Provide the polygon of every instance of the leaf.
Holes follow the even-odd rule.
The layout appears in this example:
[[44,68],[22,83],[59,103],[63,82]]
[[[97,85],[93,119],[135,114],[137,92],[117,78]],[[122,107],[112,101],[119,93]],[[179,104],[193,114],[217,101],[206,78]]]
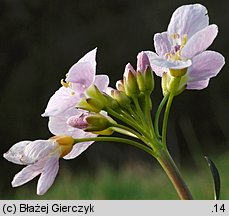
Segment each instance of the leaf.
[[214,198],[215,200],[219,200],[220,194],[220,186],[221,188],[220,176],[218,170],[212,160],[210,160],[206,155],[205,158],[207,162],[211,172],[213,183],[214,194]]

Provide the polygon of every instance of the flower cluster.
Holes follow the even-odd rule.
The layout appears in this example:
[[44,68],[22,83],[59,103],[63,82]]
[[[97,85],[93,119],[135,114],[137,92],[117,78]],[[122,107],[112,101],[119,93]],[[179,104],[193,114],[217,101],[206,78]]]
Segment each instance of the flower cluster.
[[[165,163],[165,160],[171,160],[166,148],[166,129],[169,111],[173,98],[186,89],[202,89],[207,87],[210,79],[218,74],[224,64],[224,57],[216,51],[205,50],[210,46],[217,35],[218,29],[215,24],[209,25],[209,19],[206,8],[199,4],[180,6],[172,15],[167,31],[155,34],[154,39],[155,52],[149,51],[142,51],[137,56],[137,65],[136,70],[129,62],[125,67],[123,79],[116,82],[116,89],[109,87],[109,79],[107,75],[96,75],[96,55],[97,49],[90,51],[71,67],[66,76],[65,80],[61,80],[62,85],[49,100],[47,107],[41,116],[49,118],[48,128],[54,136],[47,140],[23,141],[17,143],[3,156],[8,160],[16,164],[27,165],[13,179],[12,186],[17,187],[29,181],[41,173],[37,187],[37,194],[42,195],[47,191],[54,181],[59,169],[58,162],[59,158],[70,159],[75,158],[85,150],[95,141],[117,141],[133,145],[147,152],[156,158],[168,174],[174,177],[167,166],[174,163]],[[154,73],[162,79],[162,88],[164,97],[153,119],[151,113],[152,105],[150,96],[154,89]],[[113,137],[107,137],[114,132],[121,133],[134,139],[129,139]],[[160,133],[159,120],[162,109],[166,106],[162,128]],[[190,198],[191,196],[188,192],[184,195],[184,189],[177,193],[183,198]]]

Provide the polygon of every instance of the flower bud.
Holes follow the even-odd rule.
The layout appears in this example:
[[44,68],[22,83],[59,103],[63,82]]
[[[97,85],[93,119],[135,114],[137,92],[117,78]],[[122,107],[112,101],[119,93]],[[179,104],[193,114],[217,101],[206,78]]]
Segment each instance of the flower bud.
[[134,95],[138,95],[139,94],[139,90],[136,77],[136,73],[130,64],[127,64],[126,69],[125,67],[124,80],[124,87],[126,95],[130,97]]
[[84,98],[75,106],[78,108],[86,110],[93,112],[99,113],[97,112],[99,112],[104,108],[104,104],[100,101],[96,99],[92,98]]
[[131,101],[129,97],[123,92],[116,90],[115,89],[112,93],[112,97],[118,102],[120,106],[128,109],[129,107],[130,109],[130,105]]
[[116,123],[113,119],[108,116],[105,116],[101,114],[82,113],[84,114],[72,116],[67,120],[67,124],[72,127],[80,129],[82,129],[86,132],[91,132],[97,134],[103,134],[109,135],[113,133],[113,131],[109,129],[114,124]]
[[148,57],[145,53],[144,51],[143,51],[139,53],[137,57],[137,71],[144,72],[146,71],[149,66],[150,68],[150,63]]
[[86,115],[87,117],[87,113],[83,113],[80,115],[71,116],[71,117],[67,119],[67,124],[72,127],[82,129],[86,129],[88,126],[88,124],[86,120],[85,119]]
[[92,85],[87,89],[87,90],[86,92],[89,97],[92,98],[96,99],[102,103],[106,103],[106,99],[105,98],[98,88],[96,87],[98,86]]
[[125,92],[123,80],[120,80],[116,82],[116,89],[120,91]]

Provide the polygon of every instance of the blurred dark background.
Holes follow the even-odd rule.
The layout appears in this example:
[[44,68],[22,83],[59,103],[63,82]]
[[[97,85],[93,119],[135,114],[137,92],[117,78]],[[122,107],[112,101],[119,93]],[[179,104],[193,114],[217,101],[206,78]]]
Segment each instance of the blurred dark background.
[[[60,81],[65,75],[69,68],[85,54],[94,48],[98,46],[97,65],[97,74],[107,73],[110,78],[110,85],[114,87],[116,81],[121,78],[126,63],[130,62],[135,66],[137,53],[143,50],[154,50],[152,38],[155,33],[165,31],[174,10],[181,5],[196,2],[181,0],[144,0],[140,1],[118,0],[101,1],[77,0],[58,1],[44,0],[0,0],[0,115],[1,155],[5,152],[16,142],[22,140],[34,140],[40,138],[46,139],[51,136],[47,126],[48,119],[40,117],[43,112],[51,95],[60,87]],[[208,88],[201,91],[186,91],[175,99],[171,112],[168,133],[168,139],[169,147],[176,161],[184,166],[195,168],[204,155],[222,154],[228,150],[229,138],[228,127],[229,117],[227,113],[229,107],[228,96],[229,92],[228,83],[229,76],[227,63],[217,78],[212,79]],[[60,162],[65,166],[79,172],[94,172],[105,164],[119,170],[125,163],[140,162],[151,164],[155,161],[145,153],[123,144],[105,143],[96,143],[75,160]],[[227,60],[229,53],[228,1],[197,1],[207,7],[210,18],[210,23],[216,23],[219,27],[219,33],[214,43],[209,49],[215,50],[223,54]],[[6,197],[14,191],[9,185],[13,175],[22,168],[8,162],[1,157],[0,199]],[[160,79],[156,76],[156,89],[153,95],[153,103],[156,107],[162,98],[160,84]]]

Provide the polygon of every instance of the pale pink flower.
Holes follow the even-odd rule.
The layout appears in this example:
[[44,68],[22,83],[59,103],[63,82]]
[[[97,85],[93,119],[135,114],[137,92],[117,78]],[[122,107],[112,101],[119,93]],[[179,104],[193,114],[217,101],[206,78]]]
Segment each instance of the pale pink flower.
[[[62,87],[58,90],[55,93],[50,99],[47,106],[46,110],[42,116],[49,117],[49,121],[48,126],[50,131],[55,135],[63,134],[77,138],[95,137],[96,135],[71,126],[67,120],[73,116],[76,118],[78,116],[80,117],[86,111],[74,108],[80,102],[82,98],[86,97],[86,92],[87,88],[94,84],[101,92],[105,91],[108,86],[109,82],[109,77],[106,75],[96,75],[96,53],[97,49],[93,49],[80,59],[77,63],[72,66],[66,76],[65,82],[62,80]],[[76,157],[89,147],[93,142],[92,140],[91,142],[87,142],[79,143],[75,145],[70,153],[63,158],[65,159],[72,159]]]
[[157,75],[161,77],[164,71],[169,74],[169,69],[181,69],[188,68],[186,75],[182,80],[187,89],[202,89],[208,87],[209,79],[217,75],[225,63],[224,57],[219,53],[212,51],[205,51],[211,45],[218,33],[218,28],[216,24],[209,25],[209,19],[206,8],[203,5],[197,4],[192,5],[184,5],[175,10],[172,16],[166,32],[158,33],[154,35],[154,44],[156,53],[150,51],[146,52],[149,57],[151,64],[151,66]]
[[66,76],[65,82],[62,79],[62,87],[60,87],[50,99],[44,113],[41,115],[45,117],[51,116],[55,116],[64,111],[75,106],[81,99],[83,97],[85,97],[85,92],[87,88],[93,84],[97,86],[100,91],[104,91],[109,83],[109,77],[106,75],[96,75],[96,53],[97,49],[95,48],[84,56],[75,64],[71,67]]
[[74,141],[71,137],[63,136],[55,137],[48,140],[24,141],[19,142],[12,146],[7,153],[2,156],[7,159],[7,160],[16,164],[27,165],[27,166],[14,176],[12,183],[12,187],[17,187],[22,185],[28,182],[34,178],[41,173],[37,186],[37,194],[42,195],[50,188],[54,181],[59,169],[59,158],[64,156],[70,152],[72,148]]

